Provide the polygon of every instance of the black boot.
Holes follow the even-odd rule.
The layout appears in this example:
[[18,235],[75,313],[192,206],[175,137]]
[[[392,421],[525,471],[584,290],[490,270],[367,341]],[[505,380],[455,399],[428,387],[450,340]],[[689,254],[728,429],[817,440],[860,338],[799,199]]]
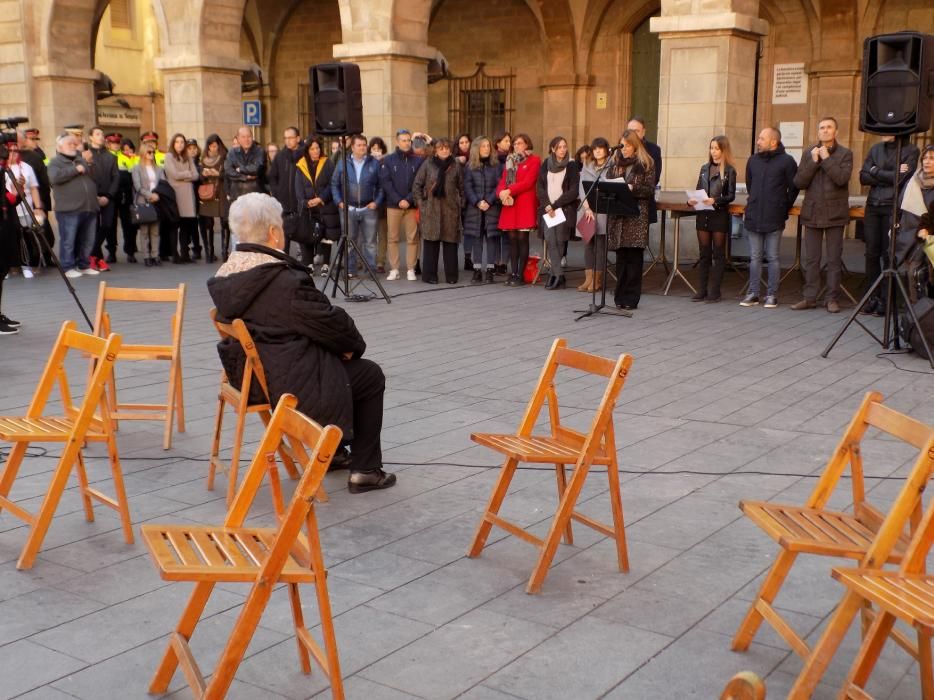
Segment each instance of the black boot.
[[485,282],[488,284],[492,284],[495,282],[494,275],[494,269],[491,267],[487,267],[485,275]]
[[725,247],[721,246],[714,246],[713,251],[713,257],[707,289],[707,301],[711,303],[721,300],[721,283],[725,268]]
[[214,234],[213,223],[211,226],[202,228],[201,233],[203,246],[205,254],[205,259],[206,263],[214,263],[216,260],[214,248]]
[[472,257],[470,253],[465,253],[464,271],[472,271],[473,267]]
[[221,258],[223,262],[228,261],[230,240],[230,231],[226,221],[222,219],[221,226]]
[[705,300],[708,296],[708,283],[711,264],[711,246],[699,246],[699,280],[697,292],[692,296],[691,300],[697,302]]
[[483,281],[483,272],[478,268],[473,270],[473,275],[471,281],[472,284],[481,284]]
[[549,279],[547,283],[544,288],[548,290],[561,289],[566,288],[566,279],[564,275],[556,276],[552,275]]

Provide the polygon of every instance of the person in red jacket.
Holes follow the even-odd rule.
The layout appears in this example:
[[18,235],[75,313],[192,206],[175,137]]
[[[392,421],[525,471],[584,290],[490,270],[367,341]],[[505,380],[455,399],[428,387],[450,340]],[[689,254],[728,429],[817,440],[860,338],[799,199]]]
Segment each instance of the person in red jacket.
[[496,193],[502,204],[498,227],[508,235],[510,244],[510,258],[512,274],[506,282],[506,286],[520,286],[524,285],[523,274],[528,260],[530,231],[537,228],[538,199],[536,185],[541,163],[540,159],[532,153],[533,145],[530,137],[526,134],[517,134],[513,141],[513,152],[508,157]]

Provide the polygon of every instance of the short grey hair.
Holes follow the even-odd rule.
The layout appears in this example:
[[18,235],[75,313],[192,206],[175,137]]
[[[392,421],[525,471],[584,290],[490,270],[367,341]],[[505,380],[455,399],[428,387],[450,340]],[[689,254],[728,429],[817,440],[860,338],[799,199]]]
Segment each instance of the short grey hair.
[[67,139],[73,139],[78,142],[78,139],[72,134],[67,132],[63,132],[56,137],[56,146],[61,147]]
[[275,198],[263,193],[254,192],[242,195],[230,206],[228,218],[231,231],[238,241],[245,243],[265,244],[267,240],[269,228],[273,226],[282,229],[282,206]]

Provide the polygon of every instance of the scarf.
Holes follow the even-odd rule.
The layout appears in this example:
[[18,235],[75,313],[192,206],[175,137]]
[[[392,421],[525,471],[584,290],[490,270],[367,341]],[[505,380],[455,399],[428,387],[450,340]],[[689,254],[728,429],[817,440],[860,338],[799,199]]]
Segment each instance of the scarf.
[[445,188],[446,174],[449,169],[455,162],[453,155],[443,159],[433,156],[432,161],[438,169],[438,175],[431,195],[436,198],[444,198],[446,194]]
[[906,211],[920,217],[927,213],[927,207],[925,204],[923,190],[934,188],[934,176],[927,178],[919,166],[918,171],[909,181],[905,188],[901,204],[902,211]]
[[212,169],[219,169],[218,167],[223,160],[226,154],[225,152],[219,149],[216,155],[212,157],[207,155],[204,155],[201,160],[202,166]]
[[509,154],[506,159],[506,181],[505,183],[507,187],[516,181],[518,166],[528,158],[531,152],[527,151],[521,154],[515,153]]
[[231,252],[227,261],[218,270],[215,276],[220,277],[226,277],[230,275],[247,271],[261,265],[278,262],[276,258],[268,254],[260,252],[244,252],[237,250]]
[[548,172],[555,173],[565,170],[569,163],[569,157],[567,154],[564,159],[560,161],[556,160],[554,153],[553,153],[547,157],[547,161]]

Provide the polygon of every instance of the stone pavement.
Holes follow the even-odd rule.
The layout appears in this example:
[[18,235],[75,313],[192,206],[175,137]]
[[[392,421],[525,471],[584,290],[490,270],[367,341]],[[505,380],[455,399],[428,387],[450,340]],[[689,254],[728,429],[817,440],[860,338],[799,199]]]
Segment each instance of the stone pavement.
[[[684,298],[646,294],[634,318],[573,319],[588,299],[582,293],[493,286],[446,288],[397,281],[389,290],[421,292],[349,308],[388,378],[384,456],[400,483],[386,492],[350,496],[341,472],[327,477],[331,502],[318,508],[347,697],[380,699],[715,698],[733,673],[748,668],[767,678],[770,698],[784,697],[801,663],[775,634],[764,627],[747,654],[730,652],[730,639],[777,548],[742,516],[736,504],[742,496],[802,502],[863,393],[876,388],[898,409],[934,422],[933,381],[917,357],[894,357],[901,371],[859,330],[850,330],[828,360],[818,355],[844,316],[738,307],[735,296],[718,305],[691,304]],[[147,685],[190,587],[160,581],[142,545],[125,545],[114,513],[100,508],[95,523],[86,523],[72,482],[33,570],[19,573],[14,565],[26,533],[18,520],[0,514],[0,698],[119,700],[146,698]],[[469,441],[471,431],[514,431],[552,338],[566,336],[573,346],[608,356],[629,351],[636,359],[615,414],[632,571],[620,574],[607,539],[577,525],[574,546],[562,545],[539,596],[523,593],[536,553],[526,544],[497,530],[479,560],[463,555],[497,472],[495,455]],[[119,441],[134,522],[221,522],[225,480],[211,493],[204,489],[219,370],[205,287],[208,266],[167,266],[154,270],[122,264],[104,278],[113,285],[162,286],[190,283],[183,348],[187,431],[164,453],[159,424],[122,423]],[[0,338],[0,414],[23,412],[59,326],[78,312],[56,275],[7,282],[4,312],[25,322],[21,335]],[[273,598],[230,693],[231,699],[330,697],[320,673],[300,674],[286,598],[281,590]],[[824,561],[803,558],[796,567],[777,604],[798,629],[813,639],[842,592]],[[523,470],[516,479],[503,513],[541,534],[555,505],[554,478],[548,471]],[[211,668],[243,600],[245,587],[223,586],[214,596],[192,645],[206,671]],[[889,650],[871,686],[880,698],[918,697],[916,669],[899,650]],[[119,366],[120,396],[133,402],[163,396],[163,366]],[[135,342],[165,333],[169,316],[160,309],[115,310],[113,326]],[[599,383],[572,377],[562,398],[562,414],[575,425],[585,426],[600,390]],[[903,474],[910,455],[875,437],[865,445],[866,472],[874,478]],[[13,496],[35,509],[55,463],[50,457],[28,458]],[[583,512],[609,518],[604,480],[594,473],[581,496]],[[830,671],[819,697],[831,697],[853,654],[852,644]],[[900,482],[872,478],[872,498],[887,506]],[[75,286],[92,311],[98,283],[84,277]],[[109,491],[105,460],[89,459],[92,478]],[[268,500],[258,499],[255,521],[270,522]],[[317,620],[312,593],[305,592],[306,620]],[[191,697],[177,674],[170,697]],[[260,435],[251,419],[246,456]],[[849,501],[845,483],[834,503]]]

